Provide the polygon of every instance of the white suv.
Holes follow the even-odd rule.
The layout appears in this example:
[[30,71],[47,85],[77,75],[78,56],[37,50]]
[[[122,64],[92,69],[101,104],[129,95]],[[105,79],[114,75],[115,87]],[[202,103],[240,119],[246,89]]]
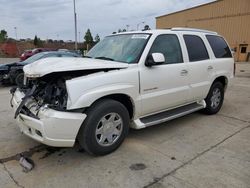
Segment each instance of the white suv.
[[88,53],[84,58],[52,58],[40,60],[24,67],[25,77],[23,88],[12,89],[13,96],[11,103],[15,110],[15,116],[22,132],[32,138],[47,145],[62,147],[72,147],[77,140],[84,149],[91,154],[100,155],[108,154],[118,148],[128,133],[130,127],[139,129],[154,125],[200,110],[208,114],[214,114],[218,112],[223,104],[224,94],[229,81],[234,76],[234,61],[230,49],[224,39],[215,32],[188,28],[171,28],[173,29],[129,32],[107,36],[92,49]]

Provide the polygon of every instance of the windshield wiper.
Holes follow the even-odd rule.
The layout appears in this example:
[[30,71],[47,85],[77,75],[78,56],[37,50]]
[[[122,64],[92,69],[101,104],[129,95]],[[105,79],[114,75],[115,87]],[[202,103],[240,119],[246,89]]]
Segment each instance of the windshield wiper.
[[95,59],[99,59],[106,60],[114,61],[114,59],[106,57],[95,57]]

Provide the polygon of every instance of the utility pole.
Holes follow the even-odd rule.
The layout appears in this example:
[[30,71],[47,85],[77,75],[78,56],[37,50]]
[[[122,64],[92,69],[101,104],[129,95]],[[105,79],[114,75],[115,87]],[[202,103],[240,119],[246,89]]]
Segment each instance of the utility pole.
[[17,27],[14,27],[16,40],[17,42]]
[[127,33],[129,30],[129,26],[131,25],[126,25],[127,29]]
[[80,35],[81,37],[80,32],[79,30],[78,35],[79,41],[79,45],[81,41],[80,40]]
[[77,50],[77,18],[76,11],[75,0],[73,0],[74,6],[74,20],[75,34],[75,50]]

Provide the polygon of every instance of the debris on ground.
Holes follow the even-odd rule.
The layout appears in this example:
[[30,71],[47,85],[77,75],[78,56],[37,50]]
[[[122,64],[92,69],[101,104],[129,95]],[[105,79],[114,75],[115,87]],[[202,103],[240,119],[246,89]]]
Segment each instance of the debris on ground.
[[145,164],[141,163],[135,163],[137,164],[132,164],[129,168],[132,170],[138,171],[139,170],[143,170],[147,168]]
[[23,171],[27,173],[28,172],[32,170],[33,169],[35,165],[32,159],[25,157],[22,156],[19,161],[19,164],[23,167]]

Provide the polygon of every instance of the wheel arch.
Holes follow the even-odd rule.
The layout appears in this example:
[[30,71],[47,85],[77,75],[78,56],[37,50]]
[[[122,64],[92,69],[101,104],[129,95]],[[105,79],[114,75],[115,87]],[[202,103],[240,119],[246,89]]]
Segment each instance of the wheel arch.
[[134,116],[135,110],[135,106],[132,98],[126,94],[118,93],[114,94],[111,94],[103,96],[100,98],[99,98],[92,103],[91,106],[96,103],[100,101],[100,100],[109,99],[115,100],[119,102],[125,106],[128,111],[128,112],[131,120]]
[[217,77],[213,82],[212,85],[216,82],[221,82],[222,83],[224,87],[224,92],[227,88],[228,84],[228,78],[225,76],[221,76]]

